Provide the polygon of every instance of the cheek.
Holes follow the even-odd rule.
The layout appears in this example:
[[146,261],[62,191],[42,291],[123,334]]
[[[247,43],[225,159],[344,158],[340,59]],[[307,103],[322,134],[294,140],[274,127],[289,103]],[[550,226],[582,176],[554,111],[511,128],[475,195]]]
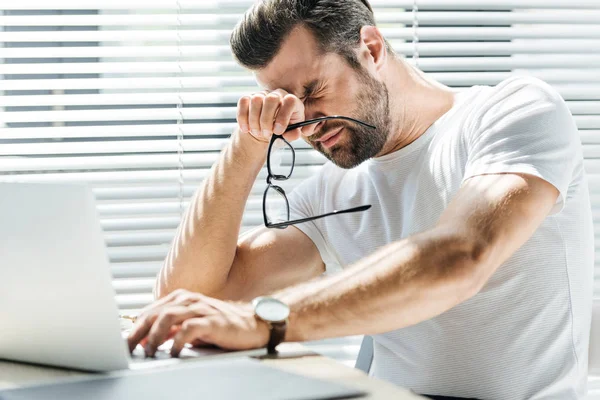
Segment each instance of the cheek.
[[350,80],[344,80],[340,85],[336,85],[331,91],[330,93],[325,94],[321,100],[321,105],[324,112],[327,112],[327,115],[335,115],[333,114],[352,116],[351,114],[360,107],[360,99],[366,88],[359,84]]

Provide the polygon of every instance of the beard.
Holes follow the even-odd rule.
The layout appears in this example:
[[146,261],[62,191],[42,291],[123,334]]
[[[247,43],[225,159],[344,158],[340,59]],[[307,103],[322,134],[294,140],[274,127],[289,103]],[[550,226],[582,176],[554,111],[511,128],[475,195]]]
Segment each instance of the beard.
[[357,123],[341,120],[332,120],[325,122],[321,131],[325,133],[319,137],[342,127],[346,135],[345,139],[341,140],[329,149],[325,149],[322,144],[311,137],[310,144],[334,164],[345,169],[353,168],[381,152],[387,140],[391,127],[391,123],[389,107],[389,93],[386,85],[371,77],[366,70],[358,70],[361,87],[355,101],[356,106],[351,115],[346,115],[377,127],[372,129]]

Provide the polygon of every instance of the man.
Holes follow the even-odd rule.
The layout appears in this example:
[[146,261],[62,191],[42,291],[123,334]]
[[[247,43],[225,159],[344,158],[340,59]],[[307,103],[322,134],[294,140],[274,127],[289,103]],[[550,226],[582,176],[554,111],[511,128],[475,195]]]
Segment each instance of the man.
[[[146,352],[152,356],[160,344],[173,335],[175,356],[185,344],[213,344],[230,350],[274,346],[279,342],[289,306],[285,341],[302,341],[357,334],[374,335],[374,375],[425,395],[488,399],[579,399],[586,391],[588,333],[590,324],[593,268],[593,236],[589,199],[577,129],[563,99],[546,84],[531,78],[512,78],[494,87],[476,87],[457,93],[425,76],[394,53],[377,28],[366,0],[264,0],[253,5],[233,32],[231,43],[235,58],[254,73],[264,92],[241,98],[238,105],[239,128],[193,199],[157,281],[156,293],[161,299],[144,310],[129,339],[131,348],[147,338]],[[284,133],[287,140],[304,139],[331,161],[289,195],[290,219],[308,218],[331,211],[371,204],[370,210],[322,218],[281,229],[258,228],[238,237],[244,207],[255,178],[264,165],[271,134],[281,135],[290,124],[318,117],[340,115],[363,121],[327,120]],[[282,315],[272,320],[256,308],[266,300],[248,301],[268,294],[267,304]],[[323,277],[325,266],[341,266],[344,271]]]

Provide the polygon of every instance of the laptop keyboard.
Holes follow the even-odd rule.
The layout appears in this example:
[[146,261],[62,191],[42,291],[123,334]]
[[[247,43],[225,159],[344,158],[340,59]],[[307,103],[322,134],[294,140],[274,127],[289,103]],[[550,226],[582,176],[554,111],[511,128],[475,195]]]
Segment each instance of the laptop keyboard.
[[[155,357],[147,357],[142,346],[138,345],[131,354],[131,359],[136,363],[163,360],[173,359],[170,354],[172,344],[172,340],[169,340],[158,348],[154,356]],[[229,352],[215,348],[208,348],[198,349],[194,348],[187,344],[182,350],[179,356],[180,359],[186,359],[210,356],[213,355],[221,355]]]
[[170,350],[160,349],[156,351],[154,357],[147,357],[144,350],[139,344],[131,354],[131,358],[133,362],[144,362],[160,360],[168,359],[172,358],[170,354]]

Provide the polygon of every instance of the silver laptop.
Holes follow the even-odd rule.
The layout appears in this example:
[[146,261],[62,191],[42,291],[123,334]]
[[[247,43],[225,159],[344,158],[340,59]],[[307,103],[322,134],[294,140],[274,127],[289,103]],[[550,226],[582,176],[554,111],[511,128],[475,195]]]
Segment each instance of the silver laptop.
[[[109,371],[130,368],[159,366],[181,361],[166,356],[167,352],[158,360],[131,356],[123,336],[102,232],[92,191],[86,185],[64,184],[0,183],[0,359],[13,360],[93,371]],[[182,359],[212,356],[243,356],[265,354],[264,350],[229,353],[216,350],[197,350],[189,348],[182,353]]]

